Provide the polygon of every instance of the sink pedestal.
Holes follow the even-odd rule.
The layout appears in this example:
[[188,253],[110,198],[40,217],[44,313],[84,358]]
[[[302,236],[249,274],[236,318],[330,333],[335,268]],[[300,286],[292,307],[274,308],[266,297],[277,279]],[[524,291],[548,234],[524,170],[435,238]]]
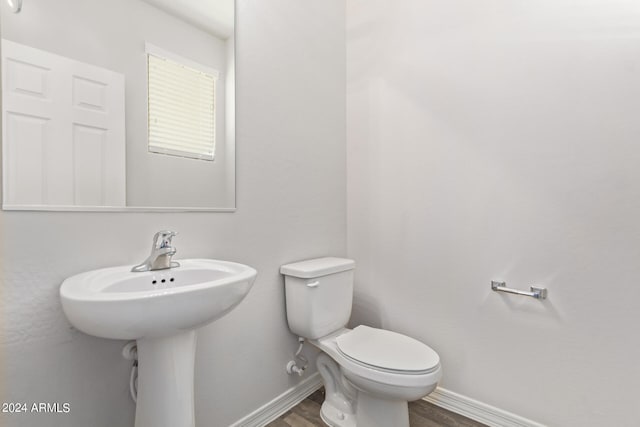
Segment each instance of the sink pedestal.
[[137,339],[138,363],[138,389],[135,422],[135,427],[194,427],[194,369],[196,342],[196,334],[194,330],[167,337]]

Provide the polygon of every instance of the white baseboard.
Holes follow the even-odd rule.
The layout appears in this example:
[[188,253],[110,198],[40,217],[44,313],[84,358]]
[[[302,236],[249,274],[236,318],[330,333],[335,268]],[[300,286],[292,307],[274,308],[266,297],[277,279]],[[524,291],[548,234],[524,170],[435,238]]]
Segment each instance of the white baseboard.
[[250,414],[231,425],[230,427],[263,427],[273,421],[303,400],[322,386],[322,382],[319,373],[316,372],[295,386],[291,388]]
[[439,387],[433,392],[424,398],[423,400],[471,419],[482,423],[490,427],[547,427],[542,424],[535,422],[514,414],[486,404],[448,390]]
[[[428,402],[491,427],[547,427],[544,425],[536,422],[456,393],[439,387],[423,399]],[[291,388],[248,415],[234,423],[229,427],[263,427],[294,407],[311,394],[322,386],[320,375],[316,372],[295,386]]]

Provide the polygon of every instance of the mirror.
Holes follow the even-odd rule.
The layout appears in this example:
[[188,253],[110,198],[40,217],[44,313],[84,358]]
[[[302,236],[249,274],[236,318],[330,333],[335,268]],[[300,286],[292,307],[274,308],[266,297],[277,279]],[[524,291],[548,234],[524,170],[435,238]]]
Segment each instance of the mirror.
[[202,210],[231,211],[235,209],[235,109],[234,0],[23,0],[21,9],[16,13],[6,0],[0,0],[2,47],[2,154],[3,210],[88,210],[111,211],[146,210]]

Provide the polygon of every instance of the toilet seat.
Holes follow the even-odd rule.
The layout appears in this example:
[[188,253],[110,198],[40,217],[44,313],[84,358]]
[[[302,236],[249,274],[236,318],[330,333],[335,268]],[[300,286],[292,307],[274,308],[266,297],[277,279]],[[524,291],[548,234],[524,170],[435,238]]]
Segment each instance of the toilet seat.
[[429,347],[421,342],[407,336],[387,330],[373,328],[361,325],[352,330],[337,337],[336,341],[337,349],[340,354],[354,362],[367,367],[389,373],[411,375],[427,374],[439,369],[439,355]]
[[442,374],[441,366],[438,359],[438,363],[432,369],[425,372],[419,372],[403,371],[395,369],[385,369],[361,362],[346,354],[338,348],[338,340],[341,336],[349,334],[354,331],[344,328],[317,340],[310,340],[310,343],[316,346],[336,361],[344,372],[349,372],[363,378],[366,378],[375,382],[391,386],[404,387],[422,387],[429,384],[434,384],[438,382]]

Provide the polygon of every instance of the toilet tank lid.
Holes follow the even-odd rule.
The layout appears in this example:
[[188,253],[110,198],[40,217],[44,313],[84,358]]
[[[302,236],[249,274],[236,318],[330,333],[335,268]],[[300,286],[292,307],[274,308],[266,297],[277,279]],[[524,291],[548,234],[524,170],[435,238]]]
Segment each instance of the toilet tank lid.
[[323,258],[319,258],[283,265],[280,270],[281,274],[289,276],[308,279],[351,270],[355,268],[355,262],[349,259],[333,257],[327,257]]

